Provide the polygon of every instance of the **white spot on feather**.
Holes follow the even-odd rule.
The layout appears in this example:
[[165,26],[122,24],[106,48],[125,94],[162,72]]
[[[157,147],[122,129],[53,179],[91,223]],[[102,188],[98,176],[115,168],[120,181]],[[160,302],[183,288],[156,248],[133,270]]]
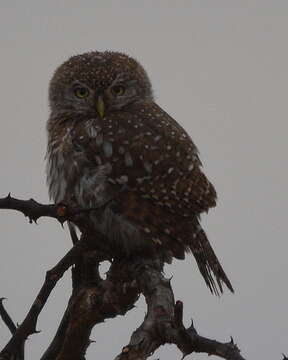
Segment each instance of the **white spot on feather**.
[[101,146],[103,142],[103,134],[98,134],[95,141],[96,141],[96,145],[99,146]]
[[106,140],[103,144],[103,150],[106,157],[111,157],[113,153],[113,148],[111,143],[107,141]]
[[162,244],[161,240],[158,238],[152,238],[152,241],[157,244],[160,245]]
[[117,179],[115,180],[120,184],[124,184],[128,182],[128,176],[127,175],[123,175]]
[[152,166],[149,162],[145,161],[143,165],[144,165],[144,169],[148,172],[151,173],[152,171]]
[[128,168],[129,167],[133,166],[133,160],[131,155],[130,152],[126,152],[125,155],[125,164]]

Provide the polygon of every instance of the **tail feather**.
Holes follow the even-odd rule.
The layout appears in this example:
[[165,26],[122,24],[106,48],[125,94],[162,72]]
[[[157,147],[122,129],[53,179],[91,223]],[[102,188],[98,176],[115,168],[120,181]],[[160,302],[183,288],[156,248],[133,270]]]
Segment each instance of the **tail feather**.
[[190,249],[194,256],[196,260],[199,269],[207,285],[212,293],[219,296],[223,291],[223,282],[230,291],[234,293],[234,290],[218,259],[214,251],[211,246],[207,237],[203,229],[202,229],[198,223],[198,229],[200,228],[192,242],[189,245]]

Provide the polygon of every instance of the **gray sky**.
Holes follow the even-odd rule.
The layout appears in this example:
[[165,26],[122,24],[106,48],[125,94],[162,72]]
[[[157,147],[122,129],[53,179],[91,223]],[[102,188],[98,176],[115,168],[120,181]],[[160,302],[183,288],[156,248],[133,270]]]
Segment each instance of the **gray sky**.
[[[121,50],[135,56],[145,67],[151,77],[158,103],[186,128],[200,149],[205,171],[217,188],[219,197],[218,207],[203,218],[203,223],[213,245],[236,289],[235,295],[225,294],[219,299],[210,295],[191,257],[167,267],[167,275],[173,275],[172,282],[176,298],[184,301],[186,322],[193,316],[197,328],[201,334],[224,341],[232,335],[242,350],[243,355],[250,359],[281,359],[281,352],[288,353],[287,286],[287,150],[288,18],[288,1],[243,0],[155,1],[150,0],[94,1],[77,1],[1,0],[0,9],[1,84],[0,89],[1,118],[0,127],[0,154],[1,174],[0,197],[10,192],[17,197],[48,201],[45,179],[44,157],[46,148],[45,122],[48,116],[47,95],[48,82],[55,68],[69,56],[89,50]],[[68,234],[54,221],[47,219],[40,220],[38,226],[32,225],[20,214],[4,211],[0,215],[1,240],[0,255],[0,295],[8,298],[5,304],[15,320],[21,322],[43,281],[46,270],[53,266],[71,246]],[[117,317],[94,329],[92,337],[97,341],[89,348],[87,359],[113,358],[129,340],[130,334],[142,321],[145,309],[143,298],[136,308],[124,317]],[[54,333],[70,292],[70,274],[67,274],[53,292],[39,320],[40,335],[33,336],[27,344],[28,359],[38,360]],[[167,346],[152,357],[170,360],[180,358],[180,354],[175,347]],[[0,345],[4,345],[10,336],[5,326],[0,321]],[[193,355],[195,359],[205,359],[203,355]]]

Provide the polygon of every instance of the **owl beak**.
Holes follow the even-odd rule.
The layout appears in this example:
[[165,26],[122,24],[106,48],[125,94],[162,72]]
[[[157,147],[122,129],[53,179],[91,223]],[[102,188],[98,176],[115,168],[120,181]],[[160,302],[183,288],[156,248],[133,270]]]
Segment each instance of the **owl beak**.
[[101,120],[104,116],[105,112],[105,104],[103,100],[103,97],[102,96],[98,96],[96,106],[99,116],[100,114]]

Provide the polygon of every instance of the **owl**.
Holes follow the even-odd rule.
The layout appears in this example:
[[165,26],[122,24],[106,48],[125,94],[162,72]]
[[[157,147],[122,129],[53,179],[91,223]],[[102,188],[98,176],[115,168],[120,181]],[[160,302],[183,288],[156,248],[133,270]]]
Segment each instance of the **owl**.
[[112,258],[157,257],[169,263],[173,258],[184,259],[185,253],[192,252],[202,275],[211,292],[217,294],[223,291],[223,283],[233,292],[232,286],[213,250],[199,222],[201,213],[216,205],[216,191],[203,172],[197,149],[187,132],[171,117],[154,102],[151,84],[146,72],[136,60],[120,52],[102,52],[94,51],[71,57],[58,68],[51,79],[49,91],[50,116],[47,123],[48,140],[47,159],[47,180],[50,197],[57,203],[64,203],[84,209],[97,209],[87,213],[87,221],[95,237],[95,246],[105,244]]

